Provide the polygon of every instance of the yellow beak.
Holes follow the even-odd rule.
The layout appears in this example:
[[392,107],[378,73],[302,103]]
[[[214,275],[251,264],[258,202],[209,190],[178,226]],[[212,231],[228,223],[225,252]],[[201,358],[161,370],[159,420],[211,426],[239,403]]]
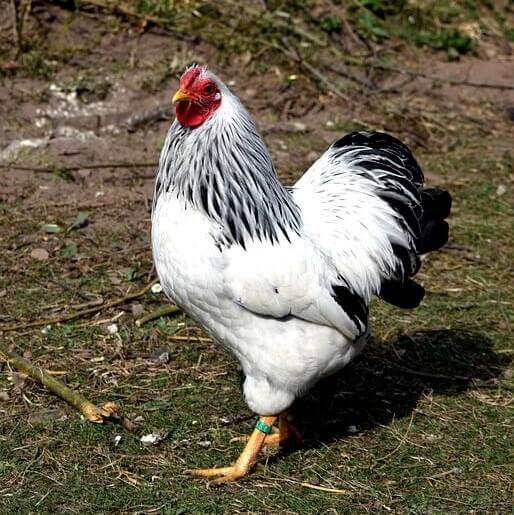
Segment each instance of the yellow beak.
[[180,89],[178,90],[177,90],[172,99],[172,103],[176,103],[182,101],[191,100],[191,96]]

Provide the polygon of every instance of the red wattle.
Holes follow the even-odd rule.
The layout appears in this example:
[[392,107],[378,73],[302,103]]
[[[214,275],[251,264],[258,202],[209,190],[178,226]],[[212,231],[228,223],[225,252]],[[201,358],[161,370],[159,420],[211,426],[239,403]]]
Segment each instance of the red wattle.
[[193,102],[187,101],[182,101],[177,104],[176,111],[176,115],[179,123],[185,127],[189,128],[193,128],[197,127],[203,123],[207,119],[209,115],[209,111],[204,108]]

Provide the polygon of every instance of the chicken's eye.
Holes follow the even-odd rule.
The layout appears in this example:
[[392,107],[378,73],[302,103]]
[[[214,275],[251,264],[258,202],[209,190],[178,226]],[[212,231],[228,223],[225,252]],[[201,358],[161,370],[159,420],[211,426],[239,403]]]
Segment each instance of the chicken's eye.
[[206,85],[205,85],[203,89],[203,93],[207,95],[211,95],[215,93],[216,91],[216,87],[214,84],[210,83]]

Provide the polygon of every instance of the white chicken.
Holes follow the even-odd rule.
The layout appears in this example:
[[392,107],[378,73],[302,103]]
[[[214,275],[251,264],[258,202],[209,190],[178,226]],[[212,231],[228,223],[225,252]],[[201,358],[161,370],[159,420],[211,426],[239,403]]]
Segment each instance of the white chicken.
[[[244,395],[249,407],[261,417],[238,461],[229,467],[191,470],[192,474],[206,477],[217,476],[216,483],[235,480],[245,475],[255,462],[262,445],[280,445],[297,434],[288,421],[287,411],[293,402],[321,378],[338,371],[360,353],[369,336],[368,306],[374,294],[399,307],[417,307],[425,292],[412,278],[419,269],[419,255],[441,247],[447,240],[451,196],[443,190],[423,190],[423,173],[408,148],[389,134],[364,132],[352,133],[335,142],[291,189],[284,186],[279,181],[269,153],[250,116],[237,97],[207,67],[193,66],[185,71],[173,100],[176,105],[176,119],[171,126],[162,149],[156,181],[152,219],[152,241],[154,261],[164,292],[214,339],[238,358],[245,374]],[[278,431],[272,432],[272,425],[279,420]]]

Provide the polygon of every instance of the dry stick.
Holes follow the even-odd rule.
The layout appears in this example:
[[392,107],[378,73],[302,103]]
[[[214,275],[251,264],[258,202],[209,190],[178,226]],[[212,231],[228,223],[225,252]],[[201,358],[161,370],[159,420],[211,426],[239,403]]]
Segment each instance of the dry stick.
[[124,303],[130,300],[140,297],[150,290],[150,289],[156,281],[152,281],[142,289],[136,292],[98,306],[62,316],[30,322],[7,325],[0,325],[0,332],[7,332],[34,327],[50,325],[71,320],[95,313],[99,311],[113,307]]
[[428,79],[433,81],[437,81],[449,84],[453,86],[465,86],[477,88],[483,88],[503,90],[514,90],[514,85],[491,83],[476,82],[460,79],[456,79],[439,77],[415,71],[382,64],[372,63],[366,65],[374,68],[399,74],[407,75],[411,77],[419,77]]
[[82,165],[78,165],[60,168],[58,167],[36,167],[4,164],[0,164],[0,169],[10,169],[24,171],[31,171],[39,173],[64,173],[86,169],[90,170],[112,168],[128,168],[151,167],[158,167],[158,162],[143,162],[141,163],[104,163],[88,165],[86,164]]
[[17,59],[23,51],[24,47],[23,27],[30,13],[32,5],[32,0],[11,0],[13,23],[14,40],[15,40],[17,46],[17,50],[15,58]]
[[331,92],[336,96],[344,100],[349,100],[348,96],[344,94],[340,88],[329,80],[316,68],[301,57],[297,52],[293,52],[290,48],[274,43],[264,42],[263,43],[270,47],[283,53],[287,57],[296,63],[312,76],[315,81],[319,84],[327,91]]
[[150,321],[164,316],[173,314],[177,313],[181,311],[177,306],[173,305],[165,305],[146,315],[137,320],[136,321],[136,326],[140,327],[142,325]]
[[121,417],[119,414],[120,409],[117,404],[113,402],[109,402],[100,408],[89,401],[80,393],[69,388],[63,383],[50,375],[50,373],[40,367],[35,366],[30,362],[9,349],[3,342],[0,342],[0,354],[8,363],[21,372],[29,376],[39,382],[53,393],[80,411],[88,421],[95,423],[103,423],[109,420],[119,421],[127,430],[132,431],[135,429],[135,425],[125,417]]
[[333,494],[342,495],[351,494],[352,492],[348,490],[344,489],[339,489],[326,487],[292,479],[288,477],[281,475],[276,474],[279,477],[266,477],[267,480],[277,481],[281,481],[289,483],[298,485],[302,487],[320,491]]

